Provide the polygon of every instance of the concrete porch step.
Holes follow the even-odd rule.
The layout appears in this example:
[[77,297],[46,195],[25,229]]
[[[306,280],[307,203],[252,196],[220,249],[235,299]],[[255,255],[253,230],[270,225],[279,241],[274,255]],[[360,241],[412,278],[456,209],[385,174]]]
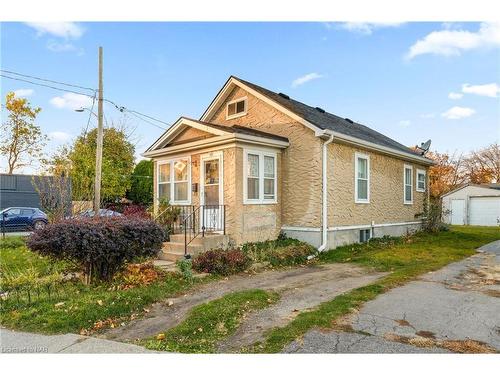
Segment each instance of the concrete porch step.
[[[204,237],[200,235],[192,240],[190,244],[197,245],[203,245],[208,244],[215,247],[223,245],[226,237],[225,235],[217,233],[206,233]],[[185,238],[183,233],[179,234],[174,234],[170,235],[170,242],[184,243]],[[190,239],[188,235],[188,240]]]

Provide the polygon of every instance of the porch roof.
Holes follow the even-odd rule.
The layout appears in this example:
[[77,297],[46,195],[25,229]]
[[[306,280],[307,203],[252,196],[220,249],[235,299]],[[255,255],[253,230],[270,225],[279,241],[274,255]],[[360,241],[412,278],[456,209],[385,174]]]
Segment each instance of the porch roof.
[[[251,143],[280,148],[285,148],[289,146],[288,138],[258,130],[237,125],[225,126],[189,118],[185,117],[181,117],[141,155],[147,157],[152,157],[169,152],[176,152],[182,149],[195,149],[238,141]],[[195,140],[181,144],[173,145],[169,146],[169,142],[187,127],[192,127],[212,134],[215,136],[201,140]]]

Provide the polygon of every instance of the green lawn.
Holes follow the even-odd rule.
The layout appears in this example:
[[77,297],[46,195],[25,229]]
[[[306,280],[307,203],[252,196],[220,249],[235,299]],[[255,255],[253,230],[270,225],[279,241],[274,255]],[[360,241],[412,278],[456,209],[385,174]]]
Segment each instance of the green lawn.
[[219,299],[199,305],[192,309],[184,321],[180,324],[164,333],[160,341],[157,336],[143,343],[148,349],[189,353],[215,353],[217,343],[235,332],[239,325],[244,314],[251,311],[264,308],[275,302],[278,298],[278,294],[259,290],[246,290],[246,291],[230,293]]
[[[179,276],[170,273],[150,285],[123,290],[117,290],[118,283],[105,283],[87,286],[77,281],[55,285],[49,298],[42,288],[40,298],[35,291],[31,291],[31,303],[22,298],[20,302],[13,297],[0,303],[0,324],[9,328],[25,331],[47,333],[79,333],[82,329],[89,330],[105,322],[104,326],[111,324],[118,324],[122,321],[135,318],[139,314],[149,305],[155,302],[178,294],[189,289],[201,281],[197,279],[191,282],[187,282]],[[26,248],[23,241],[15,238],[9,238],[4,241],[0,241],[0,266],[2,274],[17,274],[31,268],[41,276],[55,271],[59,272],[72,267],[64,262],[56,262],[33,253]]]
[[475,249],[487,243],[500,239],[500,229],[496,227],[452,227],[450,231],[433,234],[421,233],[407,238],[395,239],[379,239],[371,241],[367,244],[358,244],[341,247],[321,255],[320,262],[350,262],[373,268],[380,271],[387,271],[392,272],[374,284],[356,289],[320,305],[314,310],[301,313],[285,327],[274,329],[267,333],[266,341],[245,350],[251,352],[264,352],[271,353],[280,351],[290,342],[300,337],[312,328],[330,328],[336,319],[359,307],[364,303],[375,298],[380,294],[392,288],[407,282],[421,274],[441,268],[447,264],[462,259],[475,253]]

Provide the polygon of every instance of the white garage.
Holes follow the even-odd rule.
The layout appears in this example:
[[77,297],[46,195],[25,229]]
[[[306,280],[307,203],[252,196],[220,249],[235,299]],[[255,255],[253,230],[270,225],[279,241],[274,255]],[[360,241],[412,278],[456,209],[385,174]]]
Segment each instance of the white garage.
[[494,226],[500,226],[500,184],[487,184],[481,185],[469,184],[445,194],[442,198],[444,217],[444,221],[453,225],[471,225]]

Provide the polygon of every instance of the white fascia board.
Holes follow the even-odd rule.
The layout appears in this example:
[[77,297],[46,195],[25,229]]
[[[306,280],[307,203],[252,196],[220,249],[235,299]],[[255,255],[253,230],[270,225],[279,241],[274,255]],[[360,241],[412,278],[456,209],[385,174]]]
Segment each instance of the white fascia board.
[[413,155],[400,151],[396,150],[392,148],[376,144],[371,142],[365,141],[355,137],[350,136],[330,130],[326,130],[322,133],[318,133],[317,136],[324,136],[324,134],[333,134],[336,139],[341,140],[345,142],[353,145],[357,145],[361,147],[376,151],[393,156],[396,156],[400,158],[409,160],[430,166],[435,164],[435,162],[426,158],[417,155]]
[[186,151],[192,151],[203,148],[234,142],[241,142],[282,149],[288,147],[289,143],[285,141],[264,138],[250,135],[229,133],[224,135],[214,137],[202,140],[169,147],[145,152],[140,155],[142,156],[151,158],[157,156],[164,155]]

